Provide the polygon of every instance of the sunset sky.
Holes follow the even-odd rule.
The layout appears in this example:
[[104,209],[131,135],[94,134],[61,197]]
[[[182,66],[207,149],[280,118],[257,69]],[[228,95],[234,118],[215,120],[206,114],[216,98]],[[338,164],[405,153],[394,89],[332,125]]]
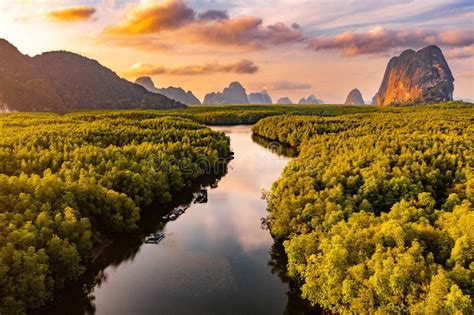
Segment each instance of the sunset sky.
[[296,102],[301,98],[313,94],[329,103],[342,103],[352,88],[359,88],[367,101],[378,91],[388,59],[407,48],[418,49],[430,44],[441,46],[455,78],[455,98],[474,99],[474,1],[401,0],[321,1],[276,0],[260,1],[218,1],[84,0],[80,1],[42,0],[0,0],[0,38],[5,38],[25,54],[34,55],[53,50],[69,50],[97,60],[132,82],[139,75],[151,75],[157,87],[178,86],[192,90],[201,101],[207,92],[221,90],[232,81],[241,81],[248,93],[267,89],[275,102],[278,97],[287,96]]

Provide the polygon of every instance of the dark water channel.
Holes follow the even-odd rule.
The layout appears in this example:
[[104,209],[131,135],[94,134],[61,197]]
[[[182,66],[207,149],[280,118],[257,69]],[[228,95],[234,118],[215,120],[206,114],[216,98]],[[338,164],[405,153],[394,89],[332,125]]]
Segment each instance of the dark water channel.
[[[300,299],[296,291],[291,289],[285,274],[285,258],[280,247],[274,241],[267,230],[261,227],[261,218],[267,215],[266,202],[261,199],[262,189],[269,190],[272,184],[278,177],[294,152],[287,148],[283,149],[262,139],[252,137],[250,126],[212,127],[226,133],[230,138],[235,157],[228,165],[226,174],[210,176],[178,198],[175,204],[148,210],[144,214],[139,230],[116,241],[103,252],[80,282],[67,288],[54,303],[41,311],[48,314],[269,314],[307,314],[317,312]],[[160,217],[178,204],[190,206],[176,220],[166,222]],[[144,244],[144,236],[154,232],[165,234],[159,244]],[[207,189],[207,202],[195,203],[193,199],[199,189]]]

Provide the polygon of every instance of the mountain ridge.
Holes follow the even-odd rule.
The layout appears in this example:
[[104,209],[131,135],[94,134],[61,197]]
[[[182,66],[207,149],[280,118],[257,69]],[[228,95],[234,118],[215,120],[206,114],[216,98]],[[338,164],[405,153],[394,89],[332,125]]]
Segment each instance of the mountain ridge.
[[264,90],[260,92],[255,92],[248,94],[248,98],[250,103],[253,104],[273,104],[272,98],[271,97],[266,90]]
[[158,109],[181,108],[186,106],[164,96],[152,93],[140,86],[121,78],[112,70],[102,65],[97,61],[84,56],[63,50],[47,52],[31,57],[23,54],[12,44],[4,39],[0,41],[0,108],[12,111],[47,111],[61,113],[77,110],[96,109]]
[[135,84],[138,84],[144,87],[149,91],[155,93],[161,94],[169,98],[177,101],[187,105],[200,105],[201,103],[199,99],[190,90],[186,91],[180,87],[170,86],[166,88],[157,88],[152,80],[149,76],[138,77],[135,81]]
[[324,104],[324,101],[320,99],[319,99],[313,94],[311,95],[310,95],[306,98],[304,98],[304,97],[299,100],[298,104]]
[[222,92],[211,92],[206,95],[202,103],[208,105],[217,104],[250,104],[245,88],[237,81],[232,81],[228,87],[224,88]]

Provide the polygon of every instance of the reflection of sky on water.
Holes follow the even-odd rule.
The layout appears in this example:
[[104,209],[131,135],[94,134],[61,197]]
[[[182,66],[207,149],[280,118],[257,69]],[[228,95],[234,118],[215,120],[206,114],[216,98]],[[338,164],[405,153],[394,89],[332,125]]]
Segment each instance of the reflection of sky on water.
[[279,157],[251,141],[250,127],[245,126],[214,128],[224,131],[230,136],[235,158],[230,165],[229,172],[219,183],[217,189],[209,189],[208,204],[193,204],[183,215],[173,222],[169,222],[164,228],[165,238],[159,245],[147,244],[142,246],[134,259],[106,269],[107,280],[94,290],[97,314],[149,314],[153,313],[174,314],[224,314],[261,313],[275,314],[282,313],[285,308],[287,285],[283,284],[276,275],[272,275],[267,264],[270,258],[268,251],[273,242],[268,232],[260,228],[260,218],[267,215],[265,201],[261,200],[261,190],[270,188],[272,183],[277,179],[288,159]]

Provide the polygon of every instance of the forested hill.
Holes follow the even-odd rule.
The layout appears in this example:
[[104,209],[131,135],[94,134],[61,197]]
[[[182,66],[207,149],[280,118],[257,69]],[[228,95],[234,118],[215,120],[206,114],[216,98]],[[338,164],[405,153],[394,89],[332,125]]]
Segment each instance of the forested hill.
[[101,235],[112,235],[136,229],[141,209],[155,202],[169,202],[172,198],[172,193],[182,190],[195,182],[198,177],[212,170],[209,166],[220,166],[218,162],[228,155],[230,141],[223,133],[217,132],[190,120],[176,117],[159,117],[143,119],[127,111],[108,118],[86,113],[60,116],[52,114],[13,114],[0,116],[0,219],[0,314],[22,314],[27,310],[41,306],[53,297],[53,292],[64,288],[68,282],[75,280],[82,274],[92,251]]
[[269,224],[271,232],[276,238],[283,240],[288,259],[288,273],[299,282],[304,298],[336,313],[389,314],[473,314],[474,218],[474,141],[474,109],[465,105],[450,104],[437,108],[395,112],[367,113],[334,117],[276,116],[260,120],[252,129],[256,134],[298,147],[300,155],[288,164],[281,177],[273,186],[269,199]]
[[95,61],[76,54],[64,51],[49,52],[33,57],[25,56],[15,47],[5,40],[0,39],[0,111],[48,111],[61,113],[75,110],[92,109],[156,109],[179,108],[186,106],[162,95],[149,92],[144,88],[119,77],[114,72]]

